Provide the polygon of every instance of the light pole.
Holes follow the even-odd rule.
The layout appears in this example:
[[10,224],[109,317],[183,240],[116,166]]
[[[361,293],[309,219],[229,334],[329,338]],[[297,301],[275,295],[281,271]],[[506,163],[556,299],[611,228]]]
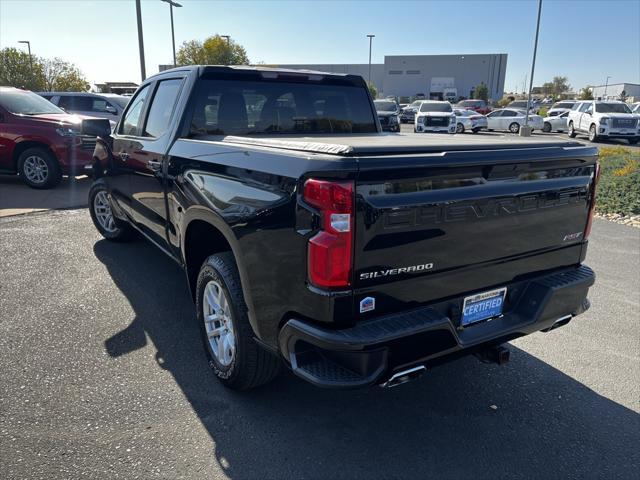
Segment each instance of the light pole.
[[534,44],[534,49],[532,63],[531,74],[528,93],[527,108],[525,119],[524,132],[521,128],[520,133],[523,136],[531,136],[531,130],[528,125],[529,121],[532,90],[537,50],[539,32],[541,13],[542,4],[542,0],[539,0],[538,5],[538,9],[536,31],[535,39]]
[[183,6],[175,1],[169,0],[160,0],[169,4],[170,8],[171,28],[172,39],[173,59],[173,66],[176,67],[176,61],[175,40],[174,28],[173,11],[173,6],[178,8]]
[[146,78],[146,72],[144,50],[143,33],[142,26],[141,11],[141,7],[140,0],[136,0],[137,32],[138,30],[139,55],[140,61],[141,77],[141,81],[144,81]]
[[220,35],[220,37],[226,39],[227,45],[228,47],[230,44],[230,36],[228,35]]
[[368,72],[368,83],[371,84],[371,68],[372,48],[372,41],[375,36],[376,35],[371,34],[367,34],[369,35],[365,35],[369,38],[369,44],[370,42],[369,49],[369,53]]
[[607,99],[606,96],[607,91],[608,83],[609,78],[611,78],[611,76],[607,76],[606,78],[604,94],[603,95],[603,100],[605,100]]
[[230,42],[230,36],[228,35],[220,35],[220,37],[226,39],[227,46],[229,58],[227,58],[227,62],[225,63],[229,64],[231,63],[231,59]]
[[31,53],[30,42],[31,41],[18,41],[18,43],[27,44],[29,57],[30,65],[31,76],[34,77],[35,77],[35,75],[33,69],[33,58]]

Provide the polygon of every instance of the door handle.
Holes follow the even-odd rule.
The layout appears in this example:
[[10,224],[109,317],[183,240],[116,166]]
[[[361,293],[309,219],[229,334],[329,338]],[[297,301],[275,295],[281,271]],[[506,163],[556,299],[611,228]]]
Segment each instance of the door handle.
[[159,172],[160,171],[162,167],[162,163],[160,161],[156,160],[149,160],[147,161],[147,165],[152,171],[157,172]]
[[129,159],[129,154],[125,152],[120,152],[120,154],[119,155],[122,161],[125,162]]

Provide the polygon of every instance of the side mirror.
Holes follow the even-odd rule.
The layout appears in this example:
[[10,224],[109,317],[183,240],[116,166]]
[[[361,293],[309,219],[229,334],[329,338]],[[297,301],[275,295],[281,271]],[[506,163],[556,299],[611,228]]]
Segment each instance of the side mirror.
[[90,118],[92,119],[83,119],[81,125],[81,134],[83,135],[106,138],[111,135],[111,125],[109,119]]
[[117,111],[116,108],[110,105],[108,105],[105,107],[105,111],[108,113],[115,115],[117,115]]

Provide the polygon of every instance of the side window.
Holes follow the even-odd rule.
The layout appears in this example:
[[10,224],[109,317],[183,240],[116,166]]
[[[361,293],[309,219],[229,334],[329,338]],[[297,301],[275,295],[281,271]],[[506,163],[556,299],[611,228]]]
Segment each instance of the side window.
[[574,104],[571,109],[571,110],[575,111],[579,109],[580,108],[582,104],[578,102],[579,103]]
[[105,99],[99,98],[92,98],[92,106],[91,111],[94,112],[103,113],[107,112],[107,106],[111,106],[113,108]]
[[590,114],[590,115],[593,114],[593,104],[589,103],[588,106],[588,107],[585,113]]
[[125,135],[137,135],[139,124],[141,120],[141,114],[146,103],[146,99],[149,91],[149,85],[142,88],[129,104],[127,111],[119,129],[119,133]]
[[591,105],[591,103],[582,103],[579,109],[580,112],[586,112],[587,110]]
[[151,104],[143,136],[156,138],[165,133],[168,128],[180,90],[183,79],[172,79],[170,80],[164,80],[159,82]]
[[502,113],[502,117],[515,117],[516,115],[517,114],[513,111],[509,110],[504,110]]

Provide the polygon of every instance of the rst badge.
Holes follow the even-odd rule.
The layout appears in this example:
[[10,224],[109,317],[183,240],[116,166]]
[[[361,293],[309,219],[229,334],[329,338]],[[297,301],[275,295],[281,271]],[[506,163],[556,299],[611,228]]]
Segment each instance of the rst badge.
[[371,297],[365,297],[364,299],[360,301],[360,313],[364,313],[375,309],[375,298]]

